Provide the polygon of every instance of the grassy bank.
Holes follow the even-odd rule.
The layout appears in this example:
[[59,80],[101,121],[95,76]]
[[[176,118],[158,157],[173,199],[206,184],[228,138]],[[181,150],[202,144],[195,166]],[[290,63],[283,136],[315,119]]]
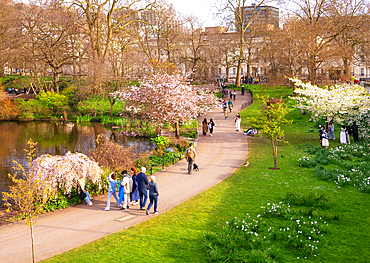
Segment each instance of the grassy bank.
[[[317,251],[317,256],[311,255],[304,260],[308,262],[367,262],[370,257],[370,251],[369,208],[370,195],[350,187],[339,188],[332,182],[320,180],[314,176],[314,168],[303,168],[297,165],[297,160],[305,154],[303,145],[307,143],[318,144],[318,133],[314,124],[309,121],[309,116],[302,116],[298,110],[291,110],[286,119],[295,119],[294,123],[284,127],[286,134],[285,139],[291,143],[279,148],[278,170],[269,170],[273,165],[272,151],[270,142],[260,137],[248,138],[249,158],[249,168],[241,167],[231,176],[221,183],[167,212],[131,228],[114,234],[50,259],[46,262],[116,262],[120,261],[129,262],[208,262],[209,258],[203,246],[205,232],[220,233],[226,222],[230,222],[234,217],[246,218],[247,214],[255,216],[264,210],[260,207],[270,203],[277,203],[281,201],[286,201],[287,193],[292,193],[307,196],[311,193],[325,194],[330,200],[330,205],[321,211],[327,218],[328,228],[325,234],[320,240]],[[301,260],[300,251],[288,246],[278,239],[270,242],[280,247],[279,256],[275,261],[282,262],[289,262]],[[244,128],[249,127],[245,117],[258,114],[260,106],[256,103],[241,113]],[[282,88],[279,92],[259,86],[253,93],[274,93],[284,95],[291,93],[291,90]],[[283,219],[279,218],[265,221],[277,226],[282,223]],[[334,147],[339,142],[335,142],[329,147]]]

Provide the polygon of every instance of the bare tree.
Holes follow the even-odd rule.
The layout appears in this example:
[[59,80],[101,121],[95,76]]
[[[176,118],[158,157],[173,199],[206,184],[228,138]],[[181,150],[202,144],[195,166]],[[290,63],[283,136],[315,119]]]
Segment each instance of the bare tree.
[[190,70],[193,74],[193,80],[196,75],[197,69],[200,63],[205,60],[205,48],[207,44],[207,41],[204,36],[204,31],[202,30],[202,26],[198,19],[192,15],[185,17],[186,30],[184,30],[183,41],[182,39],[183,46],[182,59],[188,66],[186,70]]
[[367,2],[363,0],[358,1],[352,0],[339,0],[341,1],[328,0],[326,7],[326,17],[333,27],[332,38],[333,36],[336,46],[336,55],[342,58],[343,63],[343,67],[347,80],[350,79],[351,75],[350,65],[361,59],[360,55],[362,44],[369,40],[366,36],[368,32],[367,28],[370,20],[367,14],[368,10],[367,5],[366,7]]
[[257,3],[251,6],[247,4],[248,0],[226,0],[222,6],[219,11],[220,15],[224,15],[226,21],[234,26],[236,30],[238,37],[237,43],[238,45],[237,71],[235,86],[240,88],[240,81],[242,65],[245,59],[245,48],[246,40],[245,35],[248,29],[251,25],[256,19],[260,13],[264,9],[264,5],[269,1],[265,0],[257,1]]
[[103,92],[101,83],[105,64],[111,50],[112,42],[113,37],[132,23],[141,21],[138,17],[138,13],[151,7],[151,3],[141,0],[131,0],[127,1],[117,0],[105,0],[101,1],[95,0],[73,0],[72,6],[76,7],[83,15],[85,19],[84,23],[79,24],[81,28],[85,29],[88,36],[92,55],[92,62],[94,66],[93,85],[93,93],[98,94]]
[[4,69],[6,64],[11,60],[16,48],[18,48],[20,40],[20,34],[17,25],[18,15],[15,7],[11,0],[0,0],[0,76],[4,76]]

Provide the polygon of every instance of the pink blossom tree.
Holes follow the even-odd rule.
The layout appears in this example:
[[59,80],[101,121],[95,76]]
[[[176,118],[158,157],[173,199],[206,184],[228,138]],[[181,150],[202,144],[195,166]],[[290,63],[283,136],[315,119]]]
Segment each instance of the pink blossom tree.
[[187,84],[185,75],[177,73],[172,75],[164,74],[155,74],[145,79],[139,87],[133,86],[124,88],[111,94],[119,100],[123,101],[124,107],[123,111],[128,112],[134,116],[154,122],[161,126],[166,122],[175,124],[176,130],[176,137],[179,137],[179,123],[193,119],[209,111],[220,104],[218,99],[212,92],[208,92],[197,86]]

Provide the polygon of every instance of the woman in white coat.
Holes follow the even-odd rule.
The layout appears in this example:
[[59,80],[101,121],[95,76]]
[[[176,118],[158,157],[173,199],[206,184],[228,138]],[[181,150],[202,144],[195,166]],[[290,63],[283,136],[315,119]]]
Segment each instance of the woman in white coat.
[[235,121],[236,127],[236,131],[240,131],[241,118],[239,112],[236,116]]

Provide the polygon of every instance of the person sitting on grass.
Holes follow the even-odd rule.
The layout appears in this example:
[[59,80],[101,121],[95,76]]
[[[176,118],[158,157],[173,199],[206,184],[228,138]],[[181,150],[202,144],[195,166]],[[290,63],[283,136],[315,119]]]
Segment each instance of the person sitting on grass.
[[257,134],[258,134],[258,130],[253,128],[252,130],[252,128],[248,128],[248,130],[244,131],[244,135],[248,135],[253,136]]

